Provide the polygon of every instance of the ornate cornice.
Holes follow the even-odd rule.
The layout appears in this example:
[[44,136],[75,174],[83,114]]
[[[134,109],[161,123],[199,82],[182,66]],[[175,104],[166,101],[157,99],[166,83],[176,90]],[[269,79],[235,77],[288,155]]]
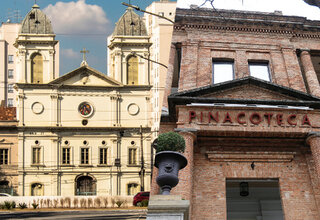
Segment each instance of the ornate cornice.
[[285,35],[290,37],[305,38],[320,38],[320,22],[309,20],[303,17],[291,16],[284,16],[278,13],[249,12],[232,10],[219,10],[215,11],[211,9],[201,9],[197,10],[187,9],[177,9],[174,30],[177,31],[184,31],[188,29],[208,30],[219,31],[255,33],[270,34],[275,35],[273,34]]

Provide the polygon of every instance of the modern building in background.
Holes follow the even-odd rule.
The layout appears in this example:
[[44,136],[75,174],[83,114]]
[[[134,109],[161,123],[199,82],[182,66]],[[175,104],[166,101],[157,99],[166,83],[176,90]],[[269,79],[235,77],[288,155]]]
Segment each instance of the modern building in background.
[[[177,194],[190,201],[190,219],[268,219],[277,220],[320,219],[320,193],[320,88],[319,84],[320,74],[319,62],[320,56],[320,22],[294,16],[282,16],[281,12],[269,13],[195,8],[191,9],[177,9],[176,13],[165,93],[164,106],[168,108],[169,114],[162,114],[160,131],[173,130],[181,133],[187,142],[185,155],[188,159],[188,166],[179,173],[180,182],[171,194]],[[153,177],[152,193],[157,194],[159,190]]]
[[[171,40],[173,28],[173,23],[165,19],[146,13],[145,12],[144,18],[149,36],[152,43],[150,50],[150,59],[156,62],[150,62],[151,67],[151,81],[153,86],[152,91],[151,105],[153,110],[152,115],[152,124],[153,138],[157,137],[159,133],[159,129],[160,119],[162,108],[162,104],[164,92],[166,78],[168,62],[169,62],[169,55],[171,44]],[[162,0],[154,2],[144,10],[164,17],[174,21],[175,15],[176,3],[168,0]]]
[[17,55],[16,57],[17,52],[17,48],[15,48],[14,44],[18,35],[19,29],[20,31],[21,24],[15,23],[10,23],[9,19],[7,23],[2,23],[0,27],[0,95],[1,105],[11,107],[16,105],[16,92],[14,88],[13,89],[14,85],[17,81],[18,75],[16,69]]

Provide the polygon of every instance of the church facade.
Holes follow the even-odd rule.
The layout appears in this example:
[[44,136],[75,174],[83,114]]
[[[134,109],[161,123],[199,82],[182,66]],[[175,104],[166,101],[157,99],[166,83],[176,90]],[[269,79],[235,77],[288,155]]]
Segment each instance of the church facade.
[[[164,103],[164,107],[168,109],[169,114],[162,114],[160,132],[173,131],[179,132],[185,138],[188,166],[179,173],[180,183],[172,190],[172,194],[177,194],[190,201],[190,219],[277,219],[320,219],[320,186],[319,129],[320,91],[319,80],[320,22],[298,17],[283,16],[280,12],[266,13],[205,9],[177,9],[172,40]],[[159,189],[153,177],[152,194],[159,194]]]
[[[24,73],[16,85],[18,96],[18,109],[17,107],[19,154],[18,159],[19,185],[18,190],[20,195],[24,196],[43,195],[59,195],[63,196],[84,195],[133,195],[139,191],[150,190],[152,155],[151,145],[150,96],[149,66],[148,61],[139,58],[139,54],[148,54],[150,45],[144,23],[140,17],[130,9],[126,11],[117,24],[114,32],[110,39],[109,51],[113,61],[111,75],[108,76],[90,67],[84,58],[80,67],[58,78],[55,67],[54,46],[57,42],[49,20],[36,4],[24,19],[16,44],[19,50],[20,72]],[[33,16],[36,16],[40,26],[34,24]]]

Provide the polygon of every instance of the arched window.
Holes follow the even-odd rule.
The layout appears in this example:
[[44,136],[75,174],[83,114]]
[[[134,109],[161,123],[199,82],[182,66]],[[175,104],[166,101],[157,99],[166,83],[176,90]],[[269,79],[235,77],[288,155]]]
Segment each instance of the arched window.
[[43,185],[40,183],[33,183],[31,186],[31,196],[43,196]]
[[128,59],[127,64],[127,84],[130,85],[138,85],[138,57],[134,56],[130,56]]
[[134,183],[130,183],[127,185],[127,189],[128,195],[134,195],[138,193],[139,191],[138,184]]
[[3,193],[12,194],[12,187],[9,186],[9,181],[5,180],[1,180],[3,181],[0,181],[0,192]]
[[37,53],[36,53],[32,55],[31,60],[31,83],[43,83],[43,59],[41,54]]
[[90,176],[80,176],[76,178],[76,195],[96,195],[96,180],[95,180]]

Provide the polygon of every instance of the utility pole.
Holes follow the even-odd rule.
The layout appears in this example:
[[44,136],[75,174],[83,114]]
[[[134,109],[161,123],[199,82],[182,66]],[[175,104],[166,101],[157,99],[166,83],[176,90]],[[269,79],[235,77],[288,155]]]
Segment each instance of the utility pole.
[[140,139],[141,144],[140,142],[141,148],[141,168],[139,173],[140,177],[141,187],[141,191],[144,191],[144,177],[145,173],[144,162],[143,144],[143,140],[142,125],[140,125],[140,137],[141,141]]

